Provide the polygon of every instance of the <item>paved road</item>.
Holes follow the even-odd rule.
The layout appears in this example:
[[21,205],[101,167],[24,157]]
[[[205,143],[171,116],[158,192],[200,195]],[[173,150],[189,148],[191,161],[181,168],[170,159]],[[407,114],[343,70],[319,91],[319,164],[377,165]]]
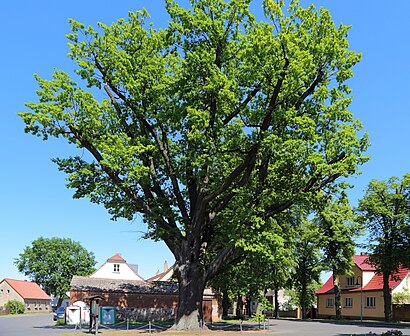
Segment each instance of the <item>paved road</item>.
[[[403,333],[403,335],[410,336],[410,326],[385,326],[381,324],[366,324],[360,325],[348,323],[334,323],[330,322],[306,321],[289,320],[283,319],[276,320],[270,319],[269,331],[266,328],[266,335],[273,336],[352,336],[350,335],[362,336],[369,335],[370,332],[379,335],[383,332],[394,329],[400,329]],[[73,327],[56,327],[51,314],[43,314],[39,315],[5,316],[0,316],[0,336],[60,336],[65,332],[74,332]]]
[[63,332],[68,332],[74,329],[71,327],[69,328],[65,327],[56,327],[53,319],[52,314],[26,314],[28,315],[14,316],[0,316],[0,336],[61,336]]
[[266,335],[279,336],[290,336],[294,335],[309,336],[346,336],[355,335],[360,336],[369,335],[370,332],[378,335],[389,330],[398,329],[402,331],[404,335],[410,335],[410,326],[401,327],[403,326],[385,326],[381,324],[363,324],[339,323],[312,321],[308,321],[288,320],[284,319],[274,320],[271,319],[269,329]]

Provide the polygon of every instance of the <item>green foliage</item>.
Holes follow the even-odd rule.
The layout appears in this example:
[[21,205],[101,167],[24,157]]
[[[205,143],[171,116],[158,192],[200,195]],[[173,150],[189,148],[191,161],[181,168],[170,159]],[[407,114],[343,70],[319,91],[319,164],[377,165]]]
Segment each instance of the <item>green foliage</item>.
[[[120,217],[132,219],[141,213],[148,226],[146,237],[164,240],[177,260],[175,272],[181,283],[187,268],[192,267],[204,274],[195,280],[205,281],[215,276],[226,263],[239,261],[244,253],[263,255],[268,259],[278,259],[282,252],[283,236],[275,231],[275,216],[295,204],[310,204],[316,193],[325,190],[332,192],[342,186],[339,178],[358,173],[359,166],[369,159],[363,154],[368,145],[367,135],[361,133],[362,125],[348,109],[352,96],[346,81],[353,76],[352,68],[362,56],[348,47],[348,26],[335,26],[328,11],[313,7],[301,8],[296,0],[286,9],[283,2],[263,1],[264,20],[256,20],[249,8],[250,0],[191,0],[189,8],[183,8],[174,0],[166,0],[166,8],[170,16],[169,26],[158,30],[148,22],[149,14],[145,11],[130,12],[127,18],[108,25],[101,23],[95,29],[71,19],[72,32],[68,34],[70,57],[77,65],[77,81],[64,71],[56,69],[50,79],[36,78],[39,86],[38,101],[25,104],[31,111],[19,113],[26,125],[25,131],[47,140],[50,136],[62,138],[79,149],[79,156],[55,159],[59,169],[67,174],[68,187],[73,188],[75,198],[89,198],[92,202],[104,205],[115,220]],[[266,248],[265,239],[271,248]]]
[[368,240],[365,245],[370,252],[369,257],[370,262],[376,267],[376,271],[383,274],[383,283],[384,305],[385,320],[389,322],[392,318],[391,305],[392,298],[388,280],[395,275],[401,265],[409,267],[410,235],[410,174],[405,174],[402,179],[396,177],[392,177],[385,181],[372,180],[367,187],[364,197],[359,202],[358,211],[361,220],[371,234],[368,235]]
[[11,300],[7,302],[6,302],[4,306],[5,308],[9,308],[10,310],[10,314],[23,314],[25,311],[25,307],[24,303],[21,302],[16,300]]
[[284,298],[287,300],[282,304],[281,309],[282,309],[286,311],[290,310],[294,310],[301,306],[300,302],[300,300],[301,302],[299,293],[295,290],[291,289],[285,289],[284,294]]
[[323,253],[323,257],[322,264],[324,268],[332,271],[335,296],[335,302],[336,318],[341,319],[341,293],[339,281],[339,276],[349,274],[353,265],[353,258],[355,251],[356,244],[354,240],[359,234],[361,227],[356,218],[345,194],[342,192],[338,198],[325,199],[318,211],[314,221],[318,227],[321,233],[320,243]]
[[372,180],[367,187],[365,195],[359,202],[358,212],[361,220],[371,234],[366,244],[367,249],[370,251],[370,260],[376,267],[379,272],[388,272],[391,276],[398,269],[399,265],[410,266],[406,247],[410,247],[410,233],[409,229],[410,225],[410,174],[405,174],[402,179],[396,177],[392,177],[385,181]]
[[391,330],[384,332],[380,335],[383,336],[402,336],[403,334],[403,332],[399,330]]
[[291,280],[291,284],[297,293],[297,306],[302,307],[302,314],[304,318],[308,308],[313,306],[315,299],[315,291],[320,280],[320,274],[323,269],[323,266],[320,261],[321,259],[320,244],[321,230],[311,221],[307,220],[307,215],[305,211],[302,211],[297,214],[298,228],[295,232],[296,234],[294,241],[294,249],[293,253],[296,257],[296,265]]
[[88,251],[79,243],[67,238],[46,238],[40,237],[32,242],[30,246],[26,246],[24,250],[14,262],[20,272],[27,276],[33,281],[42,286],[46,292],[64,298],[69,288],[70,282],[73,275],[86,276],[93,272],[96,261],[93,253]]
[[410,304],[410,292],[408,288],[406,288],[402,291],[404,292],[394,293],[392,295],[392,303],[399,306],[402,305],[406,304]]

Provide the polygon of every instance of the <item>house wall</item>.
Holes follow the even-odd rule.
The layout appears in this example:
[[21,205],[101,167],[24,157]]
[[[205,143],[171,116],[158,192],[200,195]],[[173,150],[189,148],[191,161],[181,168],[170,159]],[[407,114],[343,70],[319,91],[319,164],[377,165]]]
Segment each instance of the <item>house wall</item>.
[[50,302],[49,300],[31,299],[25,299],[24,302],[26,306],[26,312],[46,312],[51,311],[51,307]]
[[348,286],[347,283],[347,279],[350,277],[354,277],[354,283],[355,285],[358,281],[359,285],[361,281],[358,277],[362,277],[363,287],[367,285],[370,280],[372,279],[375,274],[375,272],[371,271],[361,271],[356,265],[352,267],[352,271],[353,273],[349,275],[341,275],[339,276],[341,289],[345,289],[358,288],[360,287],[360,285]]
[[[121,262],[106,262],[96,271],[89,277],[98,278],[118,279],[131,280],[144,280],[136,274],[134,272],[128,265],[127,263]],[[119,265],[119,271],[114,271],[114,264]]]
[[4,306],[8,301],[15,300],[25,304],[27,312],[45,312],[50,311],[50,301],[42,299],[24,299],[4,280],[0,285],[0,307],[4,307]]
[[4,281],[0,283],[0,306],[3,307],[5,306],[3,305],[9,301],[14,300],[24,303],[24,299],[5,281]]
[[[363,291],[362,294],[362,317],[365,319],[384,319],[384,306],[383,295],[382,291]],[[341,307],[342,317],[347,318],[360,319],[360,292],[353,292],[348,293],[341,293]],[[317,296],[318,301],[317,304],[317,316],[320,318],[335,318],[335,307],[326,307],[327,298],[334,298],[334,294],[322,294]],[[366,307],[366,303],[367,297],[374,297],[376,304],[374,308]],[[352,307],[345,307],[345,298],[352,298]]]
[[[82,291],[70,290],[70,304],[79,301],[87,302],[86,297],[94,295],[100,295],[106,299],[99,304],[102,306],[111,306],[119,308],[123,315],[130,314],[136,319],[144,317],[149,317],[154,319],[159,316],[161,316],[165,319],[174,318],[175,311],[177,307],[178,299],[178,294],[137,293],[109,292],[104,293],[95,291]],[[217,297],[204,296],[203,306],[204,318],[206,322],[217,321],[221,319],[221,308]],[[127,313],[123,310],[126,309]]]
[[397,286],[392,290],[392,294],[395,294],[400,293],[405,291],[405,290],[410,288],[410,273],[408,274],[407,274],[405,278],[400,282],[398,286]]

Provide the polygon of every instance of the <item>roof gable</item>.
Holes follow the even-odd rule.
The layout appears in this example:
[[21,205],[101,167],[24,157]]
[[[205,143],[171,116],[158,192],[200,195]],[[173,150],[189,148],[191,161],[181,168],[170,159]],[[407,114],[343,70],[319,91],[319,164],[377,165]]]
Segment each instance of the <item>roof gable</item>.
[[317,290],[315,294],[323,294],[332,293],[334,288],[333,281],[333,276],[332,274],[322,287],[318,290]]
[[107,262],[119,262],[124,263],[126,262],[125,259],[122,258],[121,254],[118,253],[116,254],[111,257],[107,259]]
[[[398,273],[397,271],[394,275],[394,276],[389,278],[389,289],[393,289],[399,285],[404,278],[405,278],[409,271],[407,268],[403,267],[399,267]],[[363,287],[363,290],[379,290],[383,289],[383,275],[381,274],[375,274],[371,280]]]
[[175,262],[173,265],[168,268],[168,269],[161,273],[159,273],[150,278],[147,279],[147,281],[170,281],[172,278],[174,272]]
[[375,267],[369,263],[369,257],[366,255],[355,255],[353,258],[354,261],[358,268],[363,271],[375,271]]
[[23,280],[18,280],[6,278],[2,281],[6,281],[23,299],[40,299],[49,300],[51,299],[41,288],[37,283]]
[[[353,292],[363,290],[361,291],[366,291],[383,290],[383,274],[375,274],[367,284],[363,288],[357,287],[346,289],[342,289],[342,291],[346,291]],[[389,278],[389,285],[390,289],[394,289],[399,285],[409,272],[409,269],[401,266],[398,271],[393,275],[395,276]],[[333,274],[321,288],[317,290],[315,294],[329,294],[334,292],[333,287]]]

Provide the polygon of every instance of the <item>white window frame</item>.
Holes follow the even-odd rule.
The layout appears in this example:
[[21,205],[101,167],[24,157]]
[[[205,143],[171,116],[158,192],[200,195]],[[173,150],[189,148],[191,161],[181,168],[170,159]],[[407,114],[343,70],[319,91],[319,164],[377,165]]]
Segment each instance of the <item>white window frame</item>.
[[365,308],[369,308],[372,309],[376,308],[376,297],[372,296],[373,297],[366,297],[366,304]]
[[347,308],[352,308],[353,306],[353,298],[351,297],[346,297],[344,300],[344,307]]
[[347,287],[351,287],[355,286],[355,280],[354,276],[350,277],[347,277],[346,279]]
[[326,308],[333,308],[334,306],[334,298],[326,298]]
[[120,264],[114,264],[113,269],[114,269],[113,272],[115,273],[119,273],[120,271]]

